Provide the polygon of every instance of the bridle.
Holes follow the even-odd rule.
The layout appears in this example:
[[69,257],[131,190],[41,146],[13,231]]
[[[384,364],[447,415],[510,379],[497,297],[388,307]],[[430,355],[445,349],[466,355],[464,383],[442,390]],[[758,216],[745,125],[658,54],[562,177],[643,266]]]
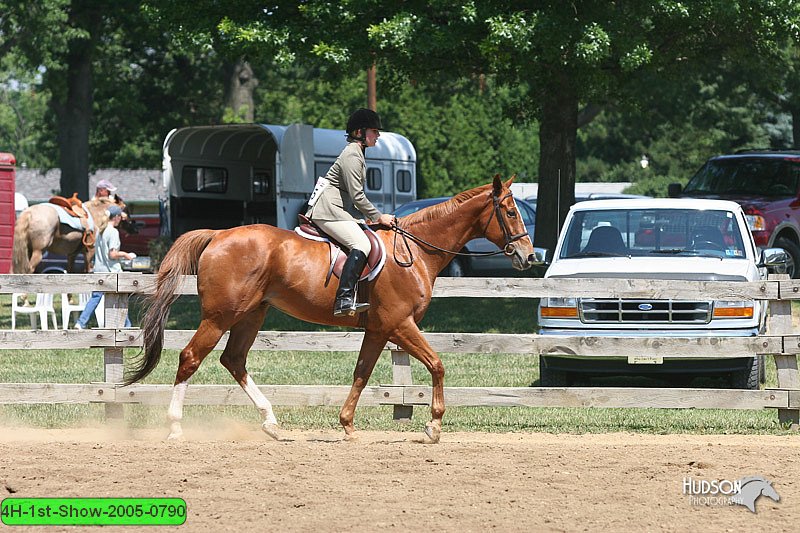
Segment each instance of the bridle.
[[[398,226],[396,222],[392,225],[391,229],[395,232],[395,236],[393,246],[393,255],[395,260],[400,266],[409,267],[412,265],[414,260],[412,252],[406,238],[408,238],[433,249],[456,256],[481,257],[499,255],[501,252],[507,256],[513,255],[514,251],[513,243],[522,238],[529,235],[527,230],[517,234],[512,234],[501,213],[502,207],[502,202],[507,198],[514,195],[510,192],[501,197],[492,194],[493,208],[485,225],[482,233],[485,235],[493,217],[495,216],[503,234],[505,242],[502,250],[491,252],[461,252],[446,249],[430,243],[408,231]],[[397,256],[397,237],[398,233],[403,239],[403,243],[410,258],[410,261],[401,261]]]

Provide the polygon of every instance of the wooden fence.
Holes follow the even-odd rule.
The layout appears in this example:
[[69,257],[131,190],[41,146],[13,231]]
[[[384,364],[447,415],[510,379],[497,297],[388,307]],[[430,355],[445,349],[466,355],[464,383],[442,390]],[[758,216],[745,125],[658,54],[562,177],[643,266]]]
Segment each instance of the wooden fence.
[[[766,334],[754,337],[625,337],[551,337],[532,334],[426,333],[426,337],[436,351],[453,353],[572,354],[595,356],[634,354],[643,356],[697,358],[771,355],[777,364],[778,388],[761,390],[579,387],[555,388],[531,387],[445,387],[447,406],[607,407],[714,408],[739,409],[777,408],[780,421],[797,429],[800,412],[800,380],[796,354],[800,352],[800,335],[792,332],[791,300],[800,298],[800,281],[775,275],[765,282],[701,282],[697,281],[498,278],[439,278],[434,289],[434,297],[533,298],[552,296],[746,300],[751,299],[771,301]],[[0,330],[0,349],[102,348],[104,352],[104,382],[86,384],[0,383],[0,404],[42,403],[105,403],[108,416],[119,416],[124,404],[169,404],[172,384],[117,386],[122,377],[124,351],[142,346],[138,329],[123,329],[129,294],[152,292],[156,276],[125,273],[121,274],[68,274],[0,275],[0,294],[47,292],[55,293],[101,291],[105,293],[106,328],[86,330]],[[413,406],[430,405],[430,386],[412,384],[409,355],[389,344],[393,367],[393,384],[366,387],[358,405],[393,405],[396,419],[409,418]],[[351,332],[295,332],[261,331],[257,337],[252,350],[358,351],[363,334],[355,330]],[[336,386],[304,385],[261,385],[261,389],[274,405],[293,406],[342,405],[351,385]],[[237,384],[225,385],[193,385],[187,390],[186,404],[249,405],[250,401]],[[163,346],[168,349],[182,349],[195,331],[187,330],[166,330]],[[196,294],[196,278],[187,275],[177,291],[181,294]],[[227,335],[220,342],[218,349],[224,347]],[[531,299],[531,314],[537,311]]]

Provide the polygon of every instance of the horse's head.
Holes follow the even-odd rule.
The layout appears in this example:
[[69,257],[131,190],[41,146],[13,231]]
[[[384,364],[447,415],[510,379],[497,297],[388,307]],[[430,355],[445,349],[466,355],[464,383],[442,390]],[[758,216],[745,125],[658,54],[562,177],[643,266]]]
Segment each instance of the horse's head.
[[484,233],[485,237],[503,250],[505,254],[511,258],[513,267],[518,270],[524,270],[530,268],[537,260],[532,242],[510,189],[514,177],[503,183],[498,174],[494,176],[491,192],[491,201],[492,211],[485,226]]
[[122,209],[123,217],[118,227],[129,234],[138,234],[140,228],[144,226],[143,223],[132,220],[129,208],[120,196],[116,194],[115,199],[115,203]]

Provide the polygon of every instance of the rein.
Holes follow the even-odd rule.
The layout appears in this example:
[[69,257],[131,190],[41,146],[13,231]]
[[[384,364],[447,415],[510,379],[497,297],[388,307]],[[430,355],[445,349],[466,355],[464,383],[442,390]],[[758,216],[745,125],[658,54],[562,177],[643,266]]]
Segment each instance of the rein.
[[[484,227],[483,233],[485,234],[491,222],[492,218],[496,216],[498,223],[504,235],[505,243],[504,249],[491,252],[460,252],[446,249],[430,243],[408,231],[400,227],[395,223],[390,229],[395,232],[393,247],[393,256],[396,263],[404,267],[408,267],[412,266],[414,261],[413,254],[407,241],[408,238],[433,249],[456,256],[479,257],[484,257],[498,255],[502,253],[508,256],[513,255],[512,243],[528,235],[527,231],[517,234],[511,234],[510,230],[500,214],[501,202],[513,194],[511,192],[500,198],[492,196],[494,207]],[[410,258],[410,262],[402,261],[397,257],[397,238],[398,234],[402,236],[403,243]]]

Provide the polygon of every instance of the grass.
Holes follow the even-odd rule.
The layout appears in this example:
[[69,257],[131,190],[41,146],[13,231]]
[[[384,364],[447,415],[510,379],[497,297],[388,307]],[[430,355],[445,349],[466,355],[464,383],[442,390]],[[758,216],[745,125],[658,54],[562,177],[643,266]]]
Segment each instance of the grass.
[[[482,407],[450,407],[445,416],[445,431],[594,433],[600,432],[786,434],[787,430],[779,425],[774,409],[754,410],[605,409]],[[422,326],[426,331],[445,331],[527,333],[534,331],[536,302],[530,299],[491,300],[442,298],[434,300]],[[103,380],[102,349],[79,350],[0,350],[0,382],[86,383]],[[275,352],[253,351],[248,359],[248,369],[258,384],[317,384],[350,385],[356,355],[350,352]],[[447,370],[446,385],[451,386],[527,386],[538,379],[538,357],[513,354],[446,354],[440,354]],[[58,404],[54,405],[0,405],[0,419],[12,424],[52,427],[102,424],[104,417],[103,405]],[[275,407],[282,427],[305,429],[338,428],[338,407]],[[419,431],[431,415],[426,407],[415,407],[412,424],[405,424],[392,421],[392,407],[360,407],[355,415],[358,428],[376,430]],[[249,406],[187,406],[184,413],[187,423],[225,417],[241,420],[257,426],[259,419],[256,410]],[[126,423],[133,427],[164,427],[166,406],[126,406],[125,412]],[[181,297],[173,307],[168,327],[172,329],[194,329],[199,321],[197,297]],[[193,377],[192,383],[233,383],[228,373],[218,362],[219,352],[214,351]],[[334,329],[301,322],[275,311],[270,311],[263,329],[308,331]],[[165,350],[161,362],[145,383],[172,383],[177,366],[178,350]],[[392,383],[391,359],[384,354],[379,361],[371,379],[371,384]],[[0,294],[0,329],[10,329],[10,296]],[[414,383],[429,384],[430,378],[423,365],[411,360]],[[777,386],[774,363],[768,357],[767,386]],[[133,300],[134,318],[139,303]],[[699,386],[715,386],[711,381]]]

